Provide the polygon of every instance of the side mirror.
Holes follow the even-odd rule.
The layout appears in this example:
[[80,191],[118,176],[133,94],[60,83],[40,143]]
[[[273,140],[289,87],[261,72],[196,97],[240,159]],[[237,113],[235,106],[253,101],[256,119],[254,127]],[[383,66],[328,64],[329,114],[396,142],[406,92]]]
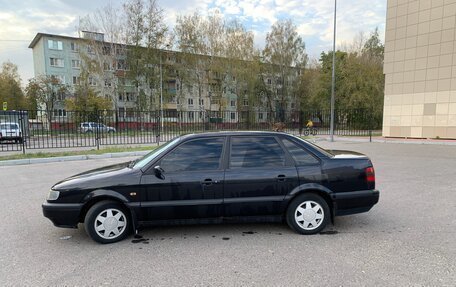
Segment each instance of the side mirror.
[[154,167],[154,172],[156,176],[157,177],[161,179],[165,179],[164,172],[163,168],[162,168],[158,165]]

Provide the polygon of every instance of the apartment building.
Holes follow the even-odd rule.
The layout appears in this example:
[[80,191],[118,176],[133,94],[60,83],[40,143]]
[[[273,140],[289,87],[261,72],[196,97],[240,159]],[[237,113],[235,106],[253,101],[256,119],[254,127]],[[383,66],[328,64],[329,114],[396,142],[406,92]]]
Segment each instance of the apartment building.
[[[34,70],[35,76],[42,75],[49,75],[54,76],[70,87],[70,91],[74,92],[81,80],[81,67],[84,61],[84,57],[96,57],[104,62],[103,68],[104,72],[90,75],[88,79],[89,85],[97,91],[99,95],[111,99],[113,103],[113,109],[117,110],[122,117],[132,115],[137,108],[138,100],[138,88],[125,76],[128,69],[126,62],[126,45],[106,43],[103,34],[91,32],[82,32],[81,37],[72,37],[42,33],[38,33],[29,45],[33,52]],[[186,111],[185,116],[192,120],[203,120],[203,111],[225,111],[222,115],[224,121],[237,121],[241,111],[248,110],[256,110],[256,119],[260,121],[268,121],[268,115],[265,109],[258,106],[252,107],[244,92],[238,90],[235,78],[231,78],[220,87],[207,83],[201,86],[189,83],[185,84],[180,82],[177,72],[173,69],[173,65],[178,65],[179,52],[168,50],[161,50],[160,70],[163,77],[163,107],[165,114],[171,116],[178,111]],[[156,87],[141,86],[141,90],[149,95],[148,110],[160,110],[160,90]],[[65,98],[72,95],[59,95],[54,112],[54,116],[66,117]],[[278,81],[272,75],[264,79],[266,85],[278,90],[282,87],[274,83]],[[297,100],[295,96],[284,108],[288,110],[297,107]]]
[[387,15],[385,39],[385,56],[384,60],[385,88],[383,129],[383,136],[392,137],[435,138],[456,138],[456,0],[387,0]]

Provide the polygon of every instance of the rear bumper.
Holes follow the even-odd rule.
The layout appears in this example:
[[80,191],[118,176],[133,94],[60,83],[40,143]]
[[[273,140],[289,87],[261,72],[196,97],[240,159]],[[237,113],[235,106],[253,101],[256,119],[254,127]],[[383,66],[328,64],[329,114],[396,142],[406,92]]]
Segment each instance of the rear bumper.
[[42,204],[43,215],[52,221],[53,224],[58,227],[73,228],[77,228],[77,224],[79,223],[80,213],[82,209],[83,204],[74,204],[56,203],[52,203],[46,202]]
[[335,215],[338,216],[347,215],[365,212],[369,211],[379,200],[379,190],[364,190],[362,191],[347,192],[335,193],[334,198]]

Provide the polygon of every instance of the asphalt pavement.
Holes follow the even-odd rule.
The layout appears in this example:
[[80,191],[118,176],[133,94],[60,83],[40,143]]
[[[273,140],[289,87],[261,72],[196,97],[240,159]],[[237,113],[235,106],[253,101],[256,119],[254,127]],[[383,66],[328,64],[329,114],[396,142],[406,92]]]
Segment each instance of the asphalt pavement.
[[325,148],[354,150],[368,154],[373,161],[376,169],[377,186],[380,191],[380,202],[368,213],[336,218],[335,225],[330,225],[322,234],[310,236],[297,235],[284,224],[240,224],[152,227],[140,231],[141,238],[131,237],[118,243],[103,246],[94,242],[86,235],[82,225],[79,229],[62,229],[54,227],[50,221],[42,216],[41,205],[50,187],[59,180],[85,170],[133,159],[129,158],[116,158],[0,167],[0,232],[1,236],[0,261],[0,285],[54,286],[58,285],[101,286],[324,286],[456,286],[456,147],[376,143],[340,143],[318,142]]

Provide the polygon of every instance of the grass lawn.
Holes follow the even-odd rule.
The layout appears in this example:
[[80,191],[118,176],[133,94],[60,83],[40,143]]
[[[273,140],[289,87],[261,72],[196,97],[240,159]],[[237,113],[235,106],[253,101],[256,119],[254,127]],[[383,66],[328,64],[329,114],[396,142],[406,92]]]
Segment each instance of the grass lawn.
[[150,151],[156,148],[158,146],[143,146],[141,147],[111,147],[105,148],[98,150],[94,149],[88,150],[73,151],[53,152],[42,152],[21,154],[17,154],[4,156],[0,156],[0,161],[22,159],[39,158],[59,157],[63,156],[86,155],[96,155],[108,153],[124,152],[137,151]]

